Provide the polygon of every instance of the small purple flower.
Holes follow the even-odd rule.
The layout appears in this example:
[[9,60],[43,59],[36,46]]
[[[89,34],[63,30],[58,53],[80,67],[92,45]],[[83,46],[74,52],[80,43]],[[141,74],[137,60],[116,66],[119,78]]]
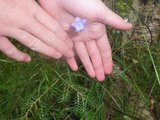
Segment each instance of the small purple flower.
[[85,29],[87,20],[85,19],[81,19],[80,17],[76,17],[75,20],[71,25],[75,30],[76,32],[80,32],[84,30]]

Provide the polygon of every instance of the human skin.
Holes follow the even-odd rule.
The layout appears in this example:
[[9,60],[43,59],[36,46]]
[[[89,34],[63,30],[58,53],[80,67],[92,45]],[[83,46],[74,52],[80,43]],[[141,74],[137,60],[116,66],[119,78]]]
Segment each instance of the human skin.
[[[111,73],[112,71],[113,65],[111,48],[109,42],[106,31],[105,26],[106,25],[116,29],[124,30],[128,30],[132,28],[132,25],[128,23],[124,22],[124,20],[119,16],[106,7],[101,0],[39,0],[40,5],[54,18],[60,23],[63,28],[68,34],[72,40],[73,40],[75,49],[88,74],[91,77],[96,77],[98,81],[103,81],[105,78],[105,74],[107,75]],[[78,33],[74,31],[71,27],[71,25],[74,21],[77,16],[79,17],[87,20],[87,24],[86,29]],[[75,59],[71,58],[72,59],[67,59],[67,61],[72,70],[77,70],[78,68]]]
[[41,8],[35,0],[0,0],[0,51],[7,55],[8,56],[18,61],[27,62],[31,61],[31,57],[27,54],[20,51],[9,41],[8,37],[12,37],[19,41],[19,42],[33,50],[53,58],[59,58],[63,55],[67,58],[73,58],[74,54],[72,48],[73,44],[71,40],[67,34],[54,18],[53,18]]

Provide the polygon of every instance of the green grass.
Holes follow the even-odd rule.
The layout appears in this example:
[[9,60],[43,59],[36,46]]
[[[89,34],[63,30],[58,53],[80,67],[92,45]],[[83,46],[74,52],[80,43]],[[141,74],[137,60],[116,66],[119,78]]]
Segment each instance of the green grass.
[[109,31],[109,35],[113,51],[114,66],[113,75],[107,76],[105,81],[101,83],[98,82],[94,79],[90,79],[87,75],[82,65],[78,72],[72,72],[68,67],[64,61],[56,61],[48,59],[29,50],[20,45],[16,46],[29,54],[33,57],[32,62],[26,64],[13,61],[1,54],[0,57],[0,120],[104,120],[108,119],[115,120],[151,120],[151,116],[155,119],[160,119],[160,91],[160,85],[159,81],[160,71],[160,45],[151,46],[147,44],[139,45],[131,41],[124,44],[122,34],[116,31]]
[[[32,52],[29,52],[33,58],[32,62],[26,64],[13,61],[1,54],[0,65],[0,119],[3,120],[21,119],[42,120],[72,120],[76,119],[87,120],[104,120],[108,117],[114,120],[126,120],[130,119],[132,120],[136,119],[145,120],[152,115],[156,115],[158,120],[160,117],[158,105],[159,103],[159,87],[160,59],[160,46],[137,45],[131,42],[122,45],[121,41],[119,40],[120,34],[111,31],[110,35],[115,36],[112,47],[113,49],[113,56],[115,64],[113,74],[106,78],[105,82],[100,83],[93,79],[90,79],[86,74],[82,66],[78,72],[72,72],[63,61],[56,61],[45,58]],[[141,117],[144,113],[148,117]],[[151,113],[151,107],[153,107],[153,113]],[[144,109],[149,112],[143,113]],[[154,104],[150,103],[154,100]]]

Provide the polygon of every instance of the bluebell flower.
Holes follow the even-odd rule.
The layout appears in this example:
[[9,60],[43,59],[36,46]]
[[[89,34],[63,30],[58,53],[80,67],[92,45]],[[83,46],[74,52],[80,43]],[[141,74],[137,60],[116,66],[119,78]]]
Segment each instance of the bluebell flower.
[[80,32],[84,30],[85,29],[87,20],[85,19],[81,19],[80,17],[76,17],[75,20],[71,25],[75,30],[76,32]]

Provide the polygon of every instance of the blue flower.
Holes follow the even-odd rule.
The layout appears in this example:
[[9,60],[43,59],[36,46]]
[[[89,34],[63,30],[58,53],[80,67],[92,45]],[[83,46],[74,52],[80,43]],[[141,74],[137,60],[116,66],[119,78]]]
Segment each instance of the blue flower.
[[85,19],[81,19],[80,17],[76,17],[75,20],[71,25],[75,30],[76,32],[80,32],[84,30],[85,29],[87,20]]

